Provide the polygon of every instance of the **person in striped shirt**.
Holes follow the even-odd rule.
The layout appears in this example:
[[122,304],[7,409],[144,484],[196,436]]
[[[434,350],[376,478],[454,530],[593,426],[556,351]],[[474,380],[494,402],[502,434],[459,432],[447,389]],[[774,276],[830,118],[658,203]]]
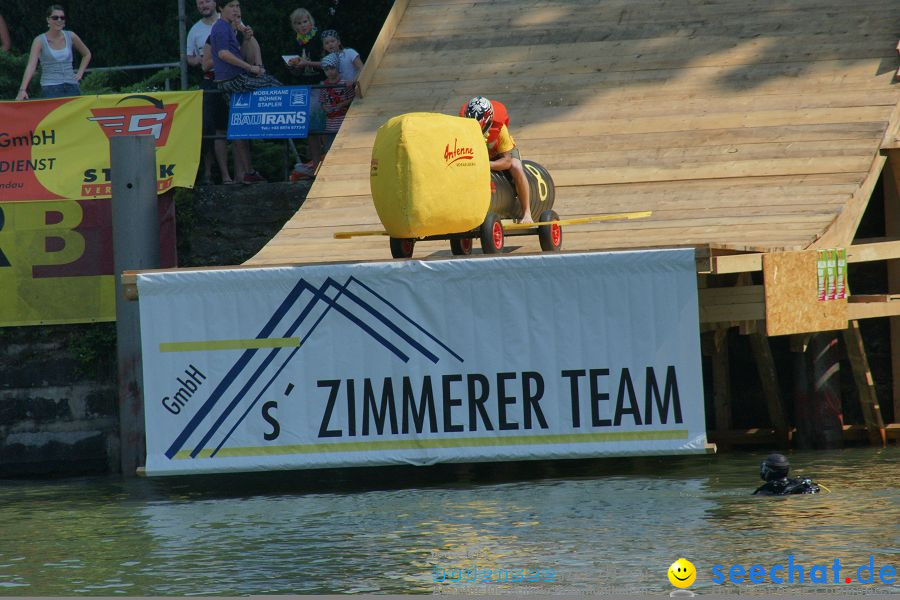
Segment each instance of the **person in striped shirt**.
[[335,87],[325,87],[320,90],[320,103],[326,115],[325,136],[323,147],[323,154],[328,150],[336,134],[339,130],[351,103],[355,96],[354,86],[347,87],[347,82],[340,78],[339,66],[340,62],[338,56],[333,53],[324,57],[321,63],[327,79],[321,83]]

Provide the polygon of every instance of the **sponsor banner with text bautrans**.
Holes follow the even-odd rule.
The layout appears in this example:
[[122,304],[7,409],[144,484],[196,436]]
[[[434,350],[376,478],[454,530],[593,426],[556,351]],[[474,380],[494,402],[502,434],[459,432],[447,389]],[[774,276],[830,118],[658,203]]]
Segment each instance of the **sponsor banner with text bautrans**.
[[155,138],[157,188],[161,196],[175,187],[192,187],[199,163],[202,92],[171,92],[88,96],[20,102],[0,102],[0,326],[115,320],[110,196],[112,192],[109,139],[114,136],[151,135]]
[[371,465],[416,464],[704,452],[706,447],[695,267],[692,249],[636,252],[571,254],[473,259],[146,273],[138,276],[143,361],[148,475]]
[[309,129],[310,101],[310,89],[307,85],[281,88],[269,88],[241,93],[232,93],[231,99],[227,137],[231,139],[254,138],[273,138],[278,139],[307,137]]

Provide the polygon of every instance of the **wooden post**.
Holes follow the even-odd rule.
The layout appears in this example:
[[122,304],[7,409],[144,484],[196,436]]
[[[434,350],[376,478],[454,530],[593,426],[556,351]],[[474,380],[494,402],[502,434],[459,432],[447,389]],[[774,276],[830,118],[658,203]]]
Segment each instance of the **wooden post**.
[[749,334],[749,340],[756,364],[767,406],[770,420],[775,430],[776,439],[781,447],[787,447],[790,443],[789,423],[782,399],[778,381],[778,376],[768,337],[763,333],[764,328],[761,324],[755,331]]
[[793,365],[793,391],[794,423],[796,427],[796,432],[793,439],[793,444],[799,448],[813,448],[813,442],[808,426],[811,410],[810,387],[807,360],[807,350],[809,346],[810,335],[793,335],[791,339],[791,350],[794,356]]
[[729,329],[725,327],[720,327],[710,334],[708,352],[711,360],[714,396],[714,409],[716,430],[721,433],[731,430],[732,424],[730,388],[730,376],[728,342],[728,335]]
[[144,465],[146,455],[139,313],[137,303],[125,300],[121,279],[122,271],[159,268],[159,224],[157,202],[155,139],[151,136],[115,136],[110,139],[110,155],[112,194],[112,207],[118,372],[118,391],[122,473],[126,476],[135,476],[137,467]]
[[873,380],[867,359],[858,321],[851,320],[847,329],[843,331],[843,338],[856,385],[870,443],[884,447],[886,443],[886,432],[879,405]]
[[[882,173],[882,185],[884,200],[885,235],[889,238],[900,237],[900,153],[900,149],[888,151],[888,158]],[[900,422],[900,317],[891,317],[889,321],[890,325],[891,366],[893,391],[892,395],[894,422]],[[900,259],[886,260],[888,283],[887,293],[900,293]]]

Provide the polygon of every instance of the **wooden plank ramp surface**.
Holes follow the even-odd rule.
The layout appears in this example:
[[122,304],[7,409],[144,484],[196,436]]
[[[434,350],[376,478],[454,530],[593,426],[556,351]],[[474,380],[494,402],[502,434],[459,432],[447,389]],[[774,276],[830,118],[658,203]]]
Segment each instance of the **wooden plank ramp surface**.
[[[563,220],[617,212],[654,211],[652,217],[638,221],[588,223],[565,228],[564,250],[592,250],[713,244],[737,250],[770,251],[849,245],[885,161],[878,151],[898,138],[897,34],[900,17],[895,0],[793,0],[784,3],[765,0],[435,0],[398,0],[363,73],[364,97],[355,100],[302,208],[247,265],[391,259],[385,236],[335,240],[335,231],[382,229],[369,194],[369,164],[375,132],[390,117],[407,112],[424,111],[455,114],[469,97],[481,94],[505,103],[511,115],[511,131],[523,155],[548,168],[557,186],[555,208]],[[450,256],[448,242],[419,242],[414,257]],[[536,236],[508,238],[507,252],[539,252]]]

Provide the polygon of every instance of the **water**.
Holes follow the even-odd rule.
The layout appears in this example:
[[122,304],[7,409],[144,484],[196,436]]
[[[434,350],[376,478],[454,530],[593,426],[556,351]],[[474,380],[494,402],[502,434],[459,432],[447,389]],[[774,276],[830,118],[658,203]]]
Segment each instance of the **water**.
[[[812,475],[832,491],[828,494],[771,499],[748,496],[757,484],[758,463],[764,453],[549,463],[524,463],[427,470],[388,470],[365,476],[360,472],[284,473],[199,480],[122,480],[117,478],[0,482],[0,595],[216,595],[326,593],[498,593],[668,592],[667,566],[684,555],[698,570],[694,592],[812,592],[832,587],[844,592],[900,593],[899,583],[862,586],[855,581],[856,568],[873,558],[876,571],[887,564],[900,571],[900,447],[883,450],[860,449],[790,454],[796,473]],[[719,585],[712,582],[714,564],[733,565],[786,563],[789,555],[806,569],[806,583]],[[552,570],[554,581],[493,583],[435,582],[440,576],[466,578],[455,567],[495,570],[531,569],[542,579]],[[827,565],[828,585],[808,583],[809,570],[816,564]],[[853,576],[852,584],[832,583],[835,558],[842,564],[841,578]]]

